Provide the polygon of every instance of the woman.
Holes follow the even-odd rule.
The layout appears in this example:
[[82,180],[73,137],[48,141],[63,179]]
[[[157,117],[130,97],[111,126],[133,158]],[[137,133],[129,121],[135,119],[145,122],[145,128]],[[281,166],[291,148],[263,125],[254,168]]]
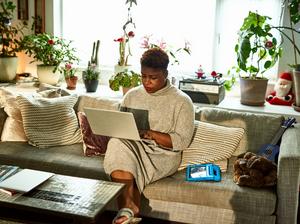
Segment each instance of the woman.
[[193,134],[194,123],[194,108],[191,100],[187,95],[170,84],[167,78],[168,74],[168,67],[169,59],[167,54],[162,50],[158,48],[153,48],[144,52],[140,61],[141,65],[142,85],[131,90],[126,94],[121,105],[121,110],[126,111],[131,111],[134,115],[142,138],[152,140],[152,142],[148,143],[113,138],[109,141],[104,161],[104,168],[106,173],[110,175],[112,181],[123,183],[127,186],[118,199],[119,212],[112,223],[134,223],[141,219],[135,218],[139,213],[141,193],[146,185],[176,172],[181,162],[181,151],[189,145]]

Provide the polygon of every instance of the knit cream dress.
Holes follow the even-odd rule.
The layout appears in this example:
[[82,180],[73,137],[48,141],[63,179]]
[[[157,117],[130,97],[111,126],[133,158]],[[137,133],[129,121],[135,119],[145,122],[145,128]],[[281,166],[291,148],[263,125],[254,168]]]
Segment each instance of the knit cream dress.
[[149,125],[151,130],[167,133],[170,135],[172,141],[173,149],[167,149],[154,144],[149,144],[137,141],[111,138],[108,144],[104,160],[104,166],[105,172],[109,175],[116,170],[122,170],[132,173],[134,177],[139,190],[141,193],[147,184],[167,176],[171,175],[176,172],[180,164],[181,158],[181,151],[189,145],[192,138],[194,126],[194,108],[191,99],[184,93],[173,86],[168,81],[166,87],[154,93],[148,94],[142,85],[127,92],[121,105],[124,108],[143,110],[147,112]]

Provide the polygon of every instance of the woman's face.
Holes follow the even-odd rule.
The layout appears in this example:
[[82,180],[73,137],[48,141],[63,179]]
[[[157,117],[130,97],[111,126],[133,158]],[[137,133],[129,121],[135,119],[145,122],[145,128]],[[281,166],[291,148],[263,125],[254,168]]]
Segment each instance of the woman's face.
[[159,90],[165,87],[167,78],[167,72],[163,70],[159,69],[155,69],[148,67],[142,66],[141,70],[142,78],[142,83],[145,89],[148,93],[154,93]]

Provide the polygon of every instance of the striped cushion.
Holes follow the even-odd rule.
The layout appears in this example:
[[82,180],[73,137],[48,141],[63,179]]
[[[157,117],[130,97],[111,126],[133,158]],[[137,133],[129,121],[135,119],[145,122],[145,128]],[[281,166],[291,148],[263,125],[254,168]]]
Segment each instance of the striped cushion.
[[[178,170],[184,169],[187,165],[192,164],[212,163],[216,162],[221,166],[222,171],[226,171],[227,165],[227,159],[230,158],[237,147],[244,133],[244,128],[239,128],[227,127],[199,121],[195,126],[194,137],[190,145],[187,149],[183,151],[181,164]],[[224,161],[220,162],[220,160],[225,160],[225,164]]]
[[67,145],[81,142],[82,139],[76,115],[73,108],[77,100],[77,95],[66,96],[58,98],[47,98],[28,96],[28,97],[20,95],[21,96],[16,97],[20,107],[23,120],[23,125],[30,144],[42,148],[59,145]]

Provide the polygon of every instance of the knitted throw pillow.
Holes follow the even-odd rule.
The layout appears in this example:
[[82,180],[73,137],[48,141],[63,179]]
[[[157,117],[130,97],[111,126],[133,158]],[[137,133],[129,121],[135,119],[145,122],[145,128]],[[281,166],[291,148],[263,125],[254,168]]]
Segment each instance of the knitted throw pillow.
[[80,126],[83,140],[83,147],[84,155],[89,156],[97,155],[101,155],[105,154],[107,147],[108,142],[110,138],[110,137],[99,135],[97,135],[93,133],[89,124],[86,116],[84,112],[79,112],[77,113]]
[[73,108],[78,99],[76,95],[67,96],[56,98],[44,98],[36,96],[28,96],[28,97],[20,95],[17,99],[21,112],[23,120],[23,124],[25,132],[30,144],[42,148],[60,145],[68,145],[81,142],[82,141],[80,130],[75,112]]
[[[236,149],[244,133],[244,128],[227,127],[199,121],[199,122],[195,124],[194,138],[188,148],[184,150],[182,156],[182,161],[179,170],[184,169],[187,165],[191,164],[195,164],[212,163],[222,160],[226,160],[231,157],[233,153]],[[226,171],[227,165],[227,161],[224,165],[224,161],[223,161],[221,169],[222,171]]]

